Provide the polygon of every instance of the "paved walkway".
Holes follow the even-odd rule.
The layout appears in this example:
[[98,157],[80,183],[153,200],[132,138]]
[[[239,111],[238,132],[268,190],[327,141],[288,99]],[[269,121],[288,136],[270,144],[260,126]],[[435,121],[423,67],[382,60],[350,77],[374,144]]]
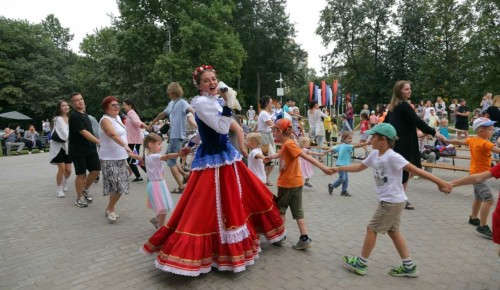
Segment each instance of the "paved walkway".
[[[296,251],[291,247],[298,237],[297,227],[291,217],[287,220],[288,238],[286,246],[280,248],[263,243],[263,251],[256,263],[245,271],[237,274],[216,271],[194,278],[178,276],[157,270],[153,264],[155,258],[142,256],[137,250],[154,231],[148,220],[153,213],[146,208],[145,184],[131,184],[131,193],[119,200],[118,209],[121,216],[116,224],[110,225],[104,215],[107,199],[100,195],[101,182],[91,188],[96,200],[87,208],[81,209],[74,206],[74,185],[71,183],[68,197],[62,199],[56,198],[54,190],[55,167],[48,164],[48,153],[0,158],[1,177],[0,190],[0,289],[268,289],[500,289],[500,261],[496,254],[499,246],[478,235],[467,222],[472,199],[472,186],[457,188],[449,197],[439,193],[433,184],[425,180],[411,180],[408,193],[417,210],[403,212],[402,231],[407,239],[413,258],[419,266],[421,274],[419,278],[395,278],[388,275],[389,267],[401,263],[388,235],[380,236],[370,261],[368,274],[362,278],[342,268],[340,257],[347,254],[359,254],[365,233],[365,227],[377,205],[371,171],[351,175],[350,198],[340,197],[336,191],[332,197],[326,192],[326,185],[331,178],[317,171],[311,182],[315,188],[304,190],[304,202],[307,224],[315,246],[306,251]],[[463,173],[435,169],[435,174],[448,180],[463,176]],[[174,184],[170,174],[166,172],[168,185]],[[490,181],[497,192],[498,182]]]

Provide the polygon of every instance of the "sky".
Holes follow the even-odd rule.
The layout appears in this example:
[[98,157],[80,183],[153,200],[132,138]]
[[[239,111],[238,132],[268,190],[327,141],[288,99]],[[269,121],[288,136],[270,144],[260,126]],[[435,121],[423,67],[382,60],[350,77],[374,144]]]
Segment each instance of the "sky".
[[[74,38],[70,45],[73,51],[78,52],[80,43],[87,34],[92,34],[97,29],[111,25],[111,21],[109,15],[119,15],[116,0],[0,0],[0,15],[12,19],[23,19],[33,23],[40,23],[48,14],[54,14],[59,20],[62,26],[70,29],[70,33],[74,34]],[[304,50],[308,52],[308,63],[309,67],[314,68],[318,74],[321,72],[321,65],[320,56],[328,52],[321,43],[321,38],[315,32],[319,21],[320,11],[326,6],[326,0],[288,0],[287,11],[290,16],[290,21],[295,24],[296,34],[295,40]]]

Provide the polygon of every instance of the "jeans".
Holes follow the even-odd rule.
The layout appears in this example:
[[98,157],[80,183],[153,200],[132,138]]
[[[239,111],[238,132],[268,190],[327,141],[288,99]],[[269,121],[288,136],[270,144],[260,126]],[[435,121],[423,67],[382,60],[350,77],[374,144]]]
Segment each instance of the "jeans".
[[339,178],[333,183],[333,187],[335,188],[339,187],[342,183],[342,192],[347,192],[347,190],[349,182],[348,176],[348,172],[343,171],[339,171],[338,174]]

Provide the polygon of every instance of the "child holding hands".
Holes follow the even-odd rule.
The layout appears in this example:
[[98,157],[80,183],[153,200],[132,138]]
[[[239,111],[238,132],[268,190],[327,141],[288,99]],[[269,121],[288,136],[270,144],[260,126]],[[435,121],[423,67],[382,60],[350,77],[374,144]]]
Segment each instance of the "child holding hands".
[[250,151],[248,158],[248,168],[264,183],[266,183],[266,177],[265,168],[263,160],[265,157],[261,148],[261,144],[262,136],[258,133],[253,133],[247,134],[246,139],[246,146]]
[[333,169],[337,172],[341,171],[350,172],[359,172],[364,170],[368,167],[372,167],[376,186],[376,190],[379,201],[379,205],[374,215],[368,225],[363,247],[360,256],[343,256],[344,265],[351,270],[360,275],[365,275],[367,270],[367,261],[375,245],[378,234],[388,233],[402,259],[403,264],[388,271],[390,275],[395,276],[418,277],[417,267],[412,259],[404,237],[399,230],[401,214],[405,207],[407,198],[402,185],[402,170],[416,174],[437,184],[439,189],[444,192],[451,192],[451,185],[431,174],[411,164],[392,149],[397,139],[395,127],[387,123],[380,123],[366,133],[372,135],[371,144],[374,150],[360,163],[348,166],[340,166]]
[[[500,178],[500,163],[488,170],[484,172],[466,176],[456,180],[452,181],[451,184],[454,187],[470,184],[478,184],[483,182],[492,177],[496,178],[496,179]],[[498,201],[496,208],[492,216],[492,229],[493,235],[492,233],[493,242],[500,245],[500,204]],[[500,258],[500,248],[499,246],[498,255]]]
[[302,158],[319,168],[325,173],[330,175],[333,174],[333,170],[327,167],[312,157],[301,150],[291,138],[292,130],[292,123],[286,118],[277,120],[273,128],[273,134],[282,144],[281,150],[277,153],[266,158],[264,162],[266,163],[271,159],[279,159],[279,175],[277,183],[278,189],[277,204],[284,224],[286,211],[290,207],[293,217],[296,221],[301,235],[298,242],[293,247],[294,249],[303,250],[312,246],[312,241],[307,234],[307,230],[304,218],[304,214],[302,206],[302,191],[304,183],[298,157]]
[[154,133],[149,133],[144,139],[144,150],[147,151],[147,155],[140,156],[133,153],[129,153],[129,156],[134,159],[143,161],[147,170],[148,181],[147,188],[148,199],[147,200],[147,206],[152,209],[157,215],[149,220],[157,229],[165,224],[167,212],[171,212],[173,208],[173,201],[163,176],[163,161],[170,159],[186,156],[187,151],[180,151],[177,153],[171,153],[163,155],[159,154],[162,148],[162,138],[158,135]]
[[[309,182],[310,179],[313,175],[314,174],[311,163],[303,158],[300,157],[299,159],[302,172],[305,181],[304,185],[311,188],[314,187]],[[320,152],[314,152],[307,147],[310,147],[310,139],[307,137],[301,137],[298,142],[299,146],[304,153],[308,155],[319,156],[325,156],[324,152],[318,153]]]

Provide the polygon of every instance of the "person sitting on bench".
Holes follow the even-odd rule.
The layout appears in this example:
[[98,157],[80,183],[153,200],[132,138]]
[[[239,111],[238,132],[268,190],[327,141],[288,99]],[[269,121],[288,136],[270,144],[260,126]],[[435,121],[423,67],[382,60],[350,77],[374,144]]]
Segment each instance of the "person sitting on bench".
[[23,140],[28,148],[30,155],[34,146],[36,146],[39,150],[39,152],[44,152],[44,150],[40,139],[39,138],[39,134],[35,129],[34,125],[30,125],[28,131],[25,131]]
[[12,148],[12,146],[18,146],[17,152],[17,156],[22,151],[25,145],[23,142],[16,142],[16,136],[15,131],[14,131],[9,128],[5,128],[4,132],[6,133],[2,136],[2,137],[5,143],[6,151],[5,151],[7,156],[9,156]]

